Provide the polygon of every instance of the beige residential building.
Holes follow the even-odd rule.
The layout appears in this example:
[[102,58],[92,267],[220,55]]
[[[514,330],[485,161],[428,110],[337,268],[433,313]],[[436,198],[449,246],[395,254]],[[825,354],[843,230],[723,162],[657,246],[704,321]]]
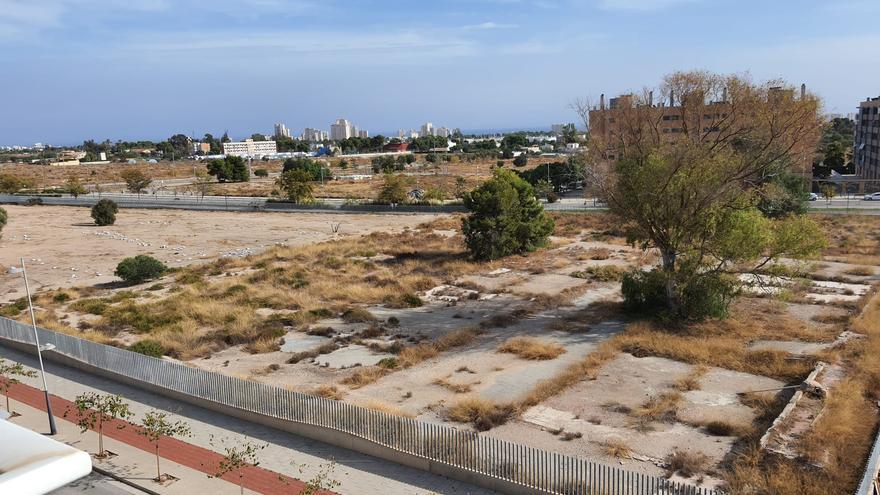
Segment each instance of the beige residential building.
[[239,142],[229,142],[223,143],[223,151],[225,155],[247,157],[258,157],[277,153],[276,141],[255,141],[251,139],[246,139],[245,141]]

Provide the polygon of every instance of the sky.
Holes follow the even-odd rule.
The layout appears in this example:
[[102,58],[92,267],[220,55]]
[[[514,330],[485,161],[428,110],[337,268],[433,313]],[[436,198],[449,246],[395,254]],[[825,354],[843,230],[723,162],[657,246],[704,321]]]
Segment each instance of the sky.
[[343,116],[374,134],[418,127],[424,122],[467,130],[525,128],[549,128],[551,124],[578,120],[569,106],[574,99],[612,95],[657,85],[663,75],[678,70],[703,69],[720,73],[747,73],[757,81],[781,78],[798,87],[802,83],[823,98],[826,113],[850,113],[867,97],[880,95],[880,0],[426,0],[0,0],[0,145],[77,144],[86,139],[163,139],[175,133],[200,136],[207,132],[241,138],[256,132],[271,133],[274,122],[283,122],[297,135],[305,127],[328,129],[332,121]]

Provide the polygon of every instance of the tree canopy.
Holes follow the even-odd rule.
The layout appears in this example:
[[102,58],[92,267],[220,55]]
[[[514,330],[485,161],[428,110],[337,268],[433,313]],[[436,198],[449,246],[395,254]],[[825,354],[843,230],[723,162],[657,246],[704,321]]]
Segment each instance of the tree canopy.
[[473,191],[464,194],[464,204],[470,213],[462,222],[466,243],[474,258],[482,260],[490,260],[510,255],[533,251],[545,245],[548,237],[553,230],[554,223],[535,196],[532,186],[512,171],[501,169],[496,169],[492,178]]
[[283,164],[282,172],[287,172],[295,170],[300,170],[306,173],[309,181],[313,181],[328,180],[332,179],[332,173],[328,167],[322,162],[306,157],[288,158]]
[[[676,97],[676,106],[671,108],[648,104],[649,93],[634,98],[615,114],[618,131],[609,136],[593,136],[594,176],[611,209],[625,224],[629,240],[644,249],[656,248],[661,254],[661,266],[653,275],[636,274],[624,285],[632,300],[646,300],[644,294],[662,286],[662,305],[667,314],[679,317],[723,316],[738,284],[731,271],[747,264],[754,270],[783,255],[797,257],[816,252],[824,241],[817,226],[810,220],[790,212],[771,220],[758,209],[762,188],[782,170],[799,174],[803,161],[815,148],[819,128],[818,101],[810,93],[800,97],[776,81],[759,85],[741,76],[720,76],[700,71],[668,75],[659,89],[665,100]],[[679,132],[673,134],[661,132],[667,115],[678,115]]]
[[249,170],[246,162],[242,157],[234,156],[228,156],[223,159],[218,159],[209,161],[206,166],[209,174],[213,175],[217,178],[219,182],[247,182],[250,178]]

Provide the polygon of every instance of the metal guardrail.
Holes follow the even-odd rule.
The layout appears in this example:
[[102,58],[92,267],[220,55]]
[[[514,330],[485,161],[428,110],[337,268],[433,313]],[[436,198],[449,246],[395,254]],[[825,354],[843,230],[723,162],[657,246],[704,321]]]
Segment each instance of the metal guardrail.
[[[598,463],[445,426],[392,415],[342,402],[322,398],[186,366],[44,329],[38,329],[40,342],[55,344],[54,351],[74,360],[118,374],[131,380],[276,419],[342,432],[368,441],[377,446],[449,466],[463,473],[474,473],[523,487],[534,493],[574,495],[722,495],[717,491],[634,472]],[[28,325],[0,317],[0,339],[33,345],[33,329]]]

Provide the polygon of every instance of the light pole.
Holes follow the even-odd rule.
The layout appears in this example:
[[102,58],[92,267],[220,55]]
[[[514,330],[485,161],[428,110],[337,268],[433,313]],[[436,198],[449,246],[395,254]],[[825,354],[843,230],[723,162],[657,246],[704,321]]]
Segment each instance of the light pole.
[[[21,266],[26,289],[26,293],[28,302],[29,310],[31,316],[35,342],[43,385],[45,399],[48,417],[50,431],[50,435],[55,435],[57,431],[54,418],[52,411],[46,376],[41,353],[43,349],[40,344],[33,307],[30,294],[28,281],[24,259],[20,257]],[[55,347],[48,343],[45,349],[49,350]]]

